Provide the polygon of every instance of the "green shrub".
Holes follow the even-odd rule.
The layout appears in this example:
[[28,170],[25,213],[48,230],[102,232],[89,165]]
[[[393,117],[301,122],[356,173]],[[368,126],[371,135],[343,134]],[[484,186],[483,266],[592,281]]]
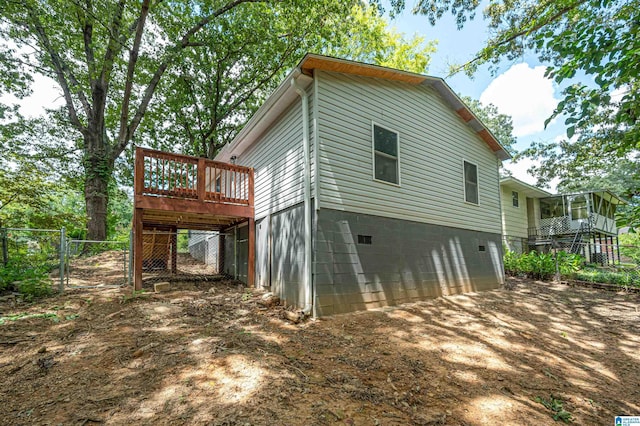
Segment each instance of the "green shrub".
[[609,270],[593,267],[589,267],[580,271],[575,274],[575,279],[588,282],[611,284],[627,287],[640,287],[640,271],[635,269]]
[[504,256],[503,261],[504,265],[505,273],[509,275],[517,275],[519,271],[519,263],[520,255],[512,251],[506,250]]
[[551,253],[542,253],[534,251],[522,254],[518,254],[511,251],[507,251],[504,256],[504,261],[505,273],[512,275],[524,275],[533,279],[548,280],[556,273],[556,256],[559,270],[562,275],[567,276],[573,276],[580,268],[584,261],[581,256],[560,251],[555,255]]
[[573,277],[583,267],[585,260],[581,255],[570,253],[563,251],[557,252],[558,266],[559,271],[562,276],[569,277]]
[[16,291],[24,295],[27,300],[30,300],[50,294],[52,290],[52,283],[48,276],[50,268],[46,263],[42,263],[32,266],[29,258],[22,258],[19,260],[10,260],[6,265],[0,266],[0,291]]

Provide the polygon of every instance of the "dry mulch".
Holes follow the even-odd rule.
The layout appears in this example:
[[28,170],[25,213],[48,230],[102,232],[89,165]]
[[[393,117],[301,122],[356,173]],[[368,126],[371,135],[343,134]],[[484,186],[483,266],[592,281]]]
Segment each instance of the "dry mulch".
[[615,414],[640,415],[640,366],[639,295],[571,287],[559,284],[511,280],[512,289],[445,297],[404,306],[292,324],[281,318],[282,307],[265,307],[260,304],[261,291],[246,289],[232,281],[173,283],[171,292],[132,295],[130,289],[96,289],[76,290],[29,305],[5,300],[0,305],[0,423],[85,425],[96,424],[326,425],[331,424],[364,425],[491,425],[502,424],[533,425],[558,424],[541,401],[556,401],[580,425],[612,424]]

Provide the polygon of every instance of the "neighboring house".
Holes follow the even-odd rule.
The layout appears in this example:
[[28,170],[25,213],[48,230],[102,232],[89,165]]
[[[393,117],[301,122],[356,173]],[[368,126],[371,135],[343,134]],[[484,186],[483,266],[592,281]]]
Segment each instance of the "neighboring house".
[[502,199],[503,242],[509,250],[520,252],[531,250],[548,251],[554,247],[582,255],[590,262],[605,264],[619,262],[620,258],[618,247],[618,231],[615,220],[616,207],[626,203],[614,194],[606,190],[554,195],[511,177],[500,180]]
[[[498,288],[503,282],[499,164],[510,156],[442,79],[392,69],[310,54],[291,72],[231,143],[224,147],[215,160],[254,168],[255,181],[255,285],[272,290],[288,304],[318,316],[410,302],[440,295]],[[249,222],[223,230],[224,271],[243,280],[247,275]]]
[[548,192],[526,183],[512,177],[507,177],[500,180],[502,209],[503,243],[508,250],[514,251],[520,253],[528,251],[530,228],[538,228],[540,223],[540,205],[539,200],[553,195]]
[[190,230],[189,235],[188,244],[189,254],[194,258],[208,265],[218,266],[219,262],[219,258],[218,254],[219,248],[219,233],[214,231],[199,231],[191,232]]

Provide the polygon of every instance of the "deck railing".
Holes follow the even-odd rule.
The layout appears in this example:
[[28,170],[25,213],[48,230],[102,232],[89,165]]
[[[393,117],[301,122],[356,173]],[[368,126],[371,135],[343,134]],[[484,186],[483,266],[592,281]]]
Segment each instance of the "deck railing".
[[189,199],[210,202],[245,205],[253,205],[253,169],[246,167],[213,161],[207,159],[141,148],[136,148],[135,177],[135,187],[136,195]]

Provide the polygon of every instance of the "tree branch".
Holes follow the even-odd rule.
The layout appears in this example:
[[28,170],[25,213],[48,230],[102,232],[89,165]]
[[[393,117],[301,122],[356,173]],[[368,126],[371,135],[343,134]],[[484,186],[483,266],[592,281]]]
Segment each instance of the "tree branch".
[[[61,86],[67,107],[70,120],[74,127],[83,134],[86,134],[86,129],[82,124],[77,115],[68,81],[64,71],[67,69],[59,55],[53,47],[39,18],[35,10],[29,8],[28,13],[35,27],[35,31],[36,35],[40,40],[47,54],[50,56],[58,82]],[[84,99],[83,105],[86,101],[83,94],[80,100]],[[74,78],[70,77],[73,84]]]
[[83,28],[83,38],[84,44],[85,56],[87,63],[87,68],[91,80],[95,74],[95,57],[93,47],[93,25],[92,20],[86,15],[93,15],[92,9],[92,5],[91,0],[86,0],[85,4],[86,8],[86,12],[84,17]]
[[[129,107],[131,99],[131,94],[133,86],[133,79],[144,28],[148,14],[150,1],[148,0],[143,0],[138,21],[133,44],[130,54],[128,64],[120,120],[118,143],[115,150],[122,146],[121,151],[127,143],[133,132],[129,133],[128,119],[129,115]],[[120,153],[118,152],[113,158],[114,160]]]
[[265,1],[263,0],[233,0],[204,18],[186,32],[179,42],[169,49],[169,53],[166,58],[158,67],[144,92],[143,97],[130,124],[126,127],[124,132],[121,130],[118,140],[112,151],[112,158],[115,159],[124,149],[128,143],[130,138],[134,134],[142,119],[154,94],[156,88],[162,76],[170,64],[173,60],[176,53],[188,46],[191,37],[217,17],[244,3],[256,3]]
[[499,40],[489,46],[482,49],[480,53],[472,59],[452,70],[445,78],[451,77],[472,64],[480,61],[486,58],[490,52],[495,50],[500,47],[510,43],[519,38],[537,31],[543,27],[551,23],[556,21],[562,17],[567,13],[577,8],[588,1],[586,0],[579,0],[579,1],[560,10],[553,15],[549,19],[543,20],[537,20],[535,25],[530,28],[525,28],[512,34],[501,40]]

